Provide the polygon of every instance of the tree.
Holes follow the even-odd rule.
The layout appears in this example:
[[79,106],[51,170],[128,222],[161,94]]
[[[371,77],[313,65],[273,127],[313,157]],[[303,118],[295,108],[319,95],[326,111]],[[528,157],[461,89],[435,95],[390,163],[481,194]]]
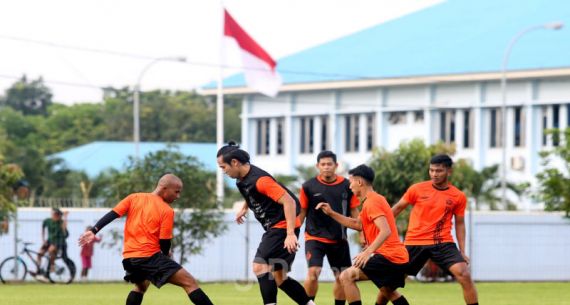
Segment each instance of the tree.
[[149,154],[142,160],[138,161],[131,159],[125,172],[115,172],[106,191],[108,200],[117,202],[131,193],[140,192],[148,192],[154,189],[159,178],[166,173],[174,173],[182,179],[184,184],[180,199],[175,202],[173,207],[178,208],[175,218],[175,232],[173,241],[174,249],[180,255],[179,260],[183,264],[187,259],[188,255],[201,252],[205,242],[221,234],[225,229],[222,218],[223,215],[216,202],[215,187],[215,173],[206,169],[195,158],[186,156],[173,146],[166,149]]
[[[542,162],[543,170],[536,175],[538,182],[538,189],[534,195],[537,200],[544,202],[546,211],[564,211],[566,217],[570,217],[570,127],[562,131],[558,129],[548,131],[549,135],[558,140],[559,145],[548,151],[539,152]],[[562,163],[562,166],[553,166],[552,162],[557,162]]]
[[29,81],[25,75],[10,87],[7,89],[4,97],[0,99],[0,103],[21,112],[25,115],[47,115],[48,106],[52,104],[52,95],[51,91],[44,83],[41,77],[35,80]]
[[0,236],[7,230],[7,222],[9,213],[15,211],[16,205],[14,201],[13,202],[14,188],[18,182],[23,178],[23,173],[17,165],[13,164],[4,164],[4,157],[0,154]]

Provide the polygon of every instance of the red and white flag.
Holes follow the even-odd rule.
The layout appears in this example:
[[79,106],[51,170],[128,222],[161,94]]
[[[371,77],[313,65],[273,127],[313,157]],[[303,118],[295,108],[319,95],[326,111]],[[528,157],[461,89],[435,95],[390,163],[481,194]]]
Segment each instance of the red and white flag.
[[233,40],[238,46],[241,52],[241,58],[245,76],[248,87],[253,89],[268,96],[275,97],[277,94],[282,83],[281,77],[276,70],[277,63],[273,59],[256,41],[251,38],[224,8],[224,38]]

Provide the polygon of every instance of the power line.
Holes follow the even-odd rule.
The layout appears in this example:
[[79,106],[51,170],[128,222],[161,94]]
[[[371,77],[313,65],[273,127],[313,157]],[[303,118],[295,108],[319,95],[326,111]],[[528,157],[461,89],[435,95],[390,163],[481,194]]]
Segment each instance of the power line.
[[[36,44],[54,48],[72,50],[82,52],[87,52],[142,60],[154,60],[156,57],[141,54],[103,49],[94,48],[79,46],[58,43],[54,42],[7,35],[0,35],[0,39]],[[377,79],[378,77],[363,76],[337,73],[329,73],[309,71],[290,70],[284,69],[278,69],[278,72],[284,74],[291,74],[327,77],[338,79],[338,78],[349,79]],[[244,70],[262,70],[264,69],[241,66],[221,65],[217,63],[213,63],[193,61],[186,61],[185,64],[196,66],[200,66],[212,68],[237,69]],[[183,62],[175,61],[181,63]]]

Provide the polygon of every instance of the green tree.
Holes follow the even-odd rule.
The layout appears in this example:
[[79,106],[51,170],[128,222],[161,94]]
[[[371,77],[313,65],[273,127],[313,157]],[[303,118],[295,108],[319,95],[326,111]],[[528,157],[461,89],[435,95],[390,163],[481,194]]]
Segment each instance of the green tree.
[[[548,151],[541,152],[540,155],[542,162],[543,170],[536,175],[538,182],[538,188],[534,196],[538,200],[544,202],[546,211],[564,211],[566,217],[570,217],[570,127],[562,131],[558,129],[548,131],[549,136],[559,140],[559,145]],[[556,166],[552,164],[554,162],[562,163],[562,166]]]
[[117,202],[131,193],[140,192],[148,192],[154,189],[159,178],[166,173],[174,173],[182,179],[184,184],[180,199],[175,202],[173,206],[178,209],[175,218],[174,250],[179,252],[179,262],[185,262],[188,255],[201,252],[205,242],[221,234],[225,229],[222,218],[223,214],[218,207],[215,194],[215,172],[205,169],[203,165],[194,158],[186,156],[174,147],[168,149],[149,154],[143,159],[138,161],[131,159],[125,172],[115,172],[106,191],[108,199]]
[[25,75],[10,87],[7,89],[4,97],[0,99],[0,104],[5,105],[23,113],[25,115],[47,115],[48,106],[52,104],[52,95],[51,91],[44,83],[41,77],[35,80],[29,81]]
[[4,158],[0,153],[0,235],[7,231],[7,222],[9,213],[15,211],[16,205],[13,199],[14,191],[14,187],[19,180],[23,178],[23,173],[17,165],[13,164],[4,164]]

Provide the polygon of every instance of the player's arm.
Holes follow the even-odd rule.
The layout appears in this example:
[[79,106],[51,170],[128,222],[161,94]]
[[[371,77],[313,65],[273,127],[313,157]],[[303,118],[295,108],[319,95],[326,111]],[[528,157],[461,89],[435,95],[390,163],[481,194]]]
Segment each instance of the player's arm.
[[466,233],[465,224],[465,220],[464,216],[461,216],[455,215],[455,224],[456,236],[458,244],[459,249],[466,262],[469,263],[469,259],[466,254],[465,249],[465,243]]
[[159,237],[159,245],[162,253],[167,256],[171,256],[171,250],[173,234],[174,220],[174,210],[170,209],[162,213],[162,217],[160,226]]
[[237,212],[236,217],[235,219],[238,224],[242,224],[245,222],[245,218],[247,217],[248,210],[248,206],[246,201],[244,201],[242,208]]
[[42,245],[44,244],[46,240],[45,237],[45,233],[46,227],[47,225],[45,219],[42,225],[42,230],[41,235],[42,241]]
[[364,267],[365,265],[372,256],[375,250],[379,248],[391,234],[391,230],[387,220],[385,216],[379,216],[374,219],[374,224],[380,231],[378,235],[375,239],[365,250],[355,257],[354,262],[354,266],[358,268]]
[[405,198],[406,197],[402,197],[396,204],[392,206],[392,212],[395,218],[404,210],[410,205],[410,201],[409,203]]
[[301,224],[303,223],[305,219],[307,214],[308,204],[309,204],[307,196],[304,190],[304,187],[301,187],[300,194],[299,193],[300,208],[300,212],[299,217],[298,215]]
[[107,225],[114,220],[120,217],[118,213],[113,210],[112,210],[105,215],[93,226],[91,230],[84,233],[80,236],[79,241],[79,246],[83,246],[92,242],[95,240],[95,234],[96,234]]
[[336,212],[332,209],[328,203],[322,202],[315,207],[316,210],[320,210],[324,213],[332,218],[340,224],[344,226],[358,231],[362,231],[362,224],[358,218],[347,217]]
[[283,205],[284,212],[287,225],[287,238],[291,236],[295,238],[294,244],[295,242],[294,248],[291,239],[290,244],[287,244],[287,240],[285,246],[290,252],[295,252],[297,249],[297,239],[295,234],[296,220],[297,215],[296,214],[296,203],[294,199],[286,192],[277,202]]

